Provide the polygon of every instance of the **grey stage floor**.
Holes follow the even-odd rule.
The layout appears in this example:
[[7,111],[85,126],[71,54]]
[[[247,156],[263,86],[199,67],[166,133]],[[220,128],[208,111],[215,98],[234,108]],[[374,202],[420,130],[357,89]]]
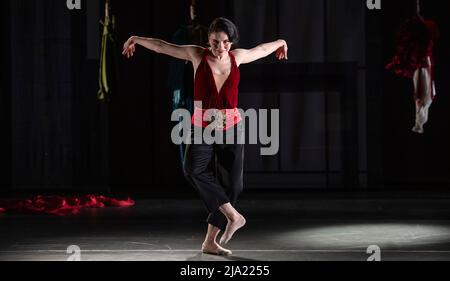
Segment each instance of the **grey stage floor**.
[[78,216],[60,217],[45,215],[28,215],[6,214],[0,215],[0,260],[56,260],[63,261],[75,258],[69,247],[73,245],[80,249],[79,258],[84,261],[96,260],[145,261],[258,261],[352,260],[365,261],[372,255],[367,253],[369,246],[379,247],[381,260],[450,260],[450,197],[443,193],[393,194],[348,196],[298,194],[285,196],[281,194],[256,197],[247,196],[238,203],[238,208],[248,219],[246,227],[238,231],[227,247],[233,251],[233,255],[225,257],[202,254],[199,250],[206,228],[205,220],[206,212],[200,200],[137,199],[134,208],[112,208],[83,210]]

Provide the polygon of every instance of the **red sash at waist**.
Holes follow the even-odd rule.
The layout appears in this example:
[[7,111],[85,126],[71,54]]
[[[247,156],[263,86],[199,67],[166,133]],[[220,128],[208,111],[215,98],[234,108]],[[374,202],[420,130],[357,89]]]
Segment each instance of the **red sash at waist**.
[[211,124],[210,128],[221,130],[227,130],[237,124],[242,120],[240,112],[237,108],[229,109],[224,109],[220,110],[216,109],[203,109],[195,107],[191,122],[196,126],[205,128]]

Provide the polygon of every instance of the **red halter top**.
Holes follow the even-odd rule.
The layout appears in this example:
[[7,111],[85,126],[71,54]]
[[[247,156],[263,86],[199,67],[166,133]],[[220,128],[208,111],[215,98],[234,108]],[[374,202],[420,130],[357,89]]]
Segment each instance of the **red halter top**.
[[240,79],[240,72],[233,54],[229,52],[231,63],[231,71],[220,90],[218,90],[215,81],[212,70],[208,62],[207,57],[209,53],[209,49],[205,49],[202,59],[196,71],[194,82],[194,102],[201,102],[202,109],[195,107],[192,119],[192,124],[206,128],[210,124],[203,120],[203,115],[207,109],[216,109],[225,111],[226,121],[223,129],[226,130],[241,121],[241,117],[237,109],[238,99],[238,87]]

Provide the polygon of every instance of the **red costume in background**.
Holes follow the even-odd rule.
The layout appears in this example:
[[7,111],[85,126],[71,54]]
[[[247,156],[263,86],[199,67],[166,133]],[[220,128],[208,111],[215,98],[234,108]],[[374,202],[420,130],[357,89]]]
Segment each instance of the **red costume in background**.
[[434,70],[433,47],[439,35],[437,24],[431,20],[425,20],[419,16],[415,16],[402,24],[396,36],[396,49],[395,54],[392,60],[385,68],[392,69],[398,75],[413,79],[414,91],[413,95],[416,108],[416,117],[415,124],[412,130],[418,133],[424,133],[423,126],[428,120],[428,112],[436,93],[434,79]]

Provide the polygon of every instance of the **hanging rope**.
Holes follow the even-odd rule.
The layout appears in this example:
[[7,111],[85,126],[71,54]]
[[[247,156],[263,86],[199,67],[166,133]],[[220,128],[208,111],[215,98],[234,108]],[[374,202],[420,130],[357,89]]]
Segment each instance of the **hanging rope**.
[[191,21],[195,20],[196,16],[197,16],[195,9],[196,2],[195,0],[191,0],[190,9],[190,17]]
[[419,18],[420,19],[423,21],[424,21],[424,19],[422,15],[421,14],[421,4],[420,0],[416,0],[416,14]]
[[115,46],[116,42],[115,31],[115,18],[111,11],[111,0],[105,0],[105,16],[104,21],[100,21],[103,26],[101,52],[99,70],[99,90],[97,94],[97,98],[102,101],[109,101],[111,94],[113,90],[113,86],[116,80],[115,65]]
[[105,16],[108,17],[109,17],[109,14],[111,6],[111,0],[106,0],[105,3]]

